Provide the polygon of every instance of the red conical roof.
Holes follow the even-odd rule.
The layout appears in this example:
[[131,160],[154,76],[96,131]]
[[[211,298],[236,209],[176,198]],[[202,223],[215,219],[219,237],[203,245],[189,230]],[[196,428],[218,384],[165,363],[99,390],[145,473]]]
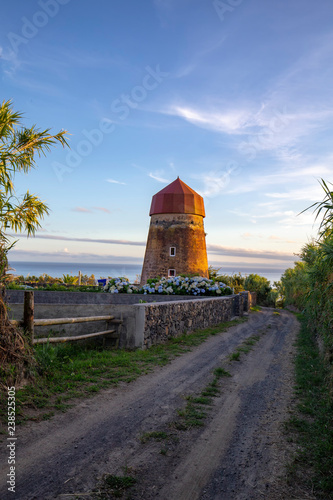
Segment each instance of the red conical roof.
[[150,211],[150,216],[154,214],[176,213],[200,215],[200,216],[205,217],[204,201],[202,197],[177,177],[177,179],[153,196]]

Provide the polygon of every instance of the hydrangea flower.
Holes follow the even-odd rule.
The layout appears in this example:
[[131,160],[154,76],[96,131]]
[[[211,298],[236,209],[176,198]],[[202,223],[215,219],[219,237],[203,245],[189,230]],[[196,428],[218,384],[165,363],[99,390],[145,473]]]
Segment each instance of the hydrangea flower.
[[228,295],[232,293],[231,288],[221,282],[214,282],[214,280],[198,276],[190,278],[186,277],[177,276],[168,278],[164,277],[159,280],[152,280],[141,288],[137,286],[130,284],[128,279],[123,277],[110,279],[104,289],[106,291],[110,293],[130,293],[153,294],[157,293],[161,294],[192,295],[198,296],[203,295],[207,296]]

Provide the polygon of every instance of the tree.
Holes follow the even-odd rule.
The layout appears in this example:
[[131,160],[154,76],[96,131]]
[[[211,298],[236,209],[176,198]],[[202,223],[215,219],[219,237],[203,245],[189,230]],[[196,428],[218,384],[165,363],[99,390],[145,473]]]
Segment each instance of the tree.
[[29,350],[20,332],[12,326],[8,318],[7,307],[5,301],[4,275],[8,264],[7,257],[8,252],[15,242],[11,244],[8,233],[9,229],[19,232],[26,231],[28,236],[34,235],[40,225],[40,221],[48,212],[48,206],[36,196],[28,192],[20,199],[15,195],[14,182],[15,174],[19,172],[28,173],[31,169],[36,167],[36,158],[40,157],[50,151],[52,146],[60,144],[64,147],[69,145],[64,134],[68,133],[64,130],[55,135],[50,134],[50,129],[40,130],[34,125],[29,128],[22,126],[22,119],[23,115],[19,112],[14,111],[12,101],[3,101],[0,107],[0,349],[0,375],[4,375],[5,365],[14,362],[17,377],[22,372],[29,356]]
[[270,283],[268,279],[257,274],[251,274],[246,277],[244,286],[246,290],[256,292],[257,296],[257,303],[265,306],[268,305],[272,305],[269,296],[272,289]]

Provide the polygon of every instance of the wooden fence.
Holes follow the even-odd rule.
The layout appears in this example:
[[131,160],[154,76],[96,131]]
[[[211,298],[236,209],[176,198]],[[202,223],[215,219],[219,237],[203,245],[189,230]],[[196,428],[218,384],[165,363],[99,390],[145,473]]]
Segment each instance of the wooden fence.
[[[52,343],[58,343],[62,342],[83,340],[101,336],[105,336],[116,340],[116,349],[119,344],[120,333],[119,331],[120,325],[124,322],[120,319],[117,319],[111,315],[82,317],[43,319],[34,319],[34,291],[25,291],[24,296],[24,307],[23,320],[21,321],[13,320],[12,323],[18,326],[22,326],[29,337],[31,344]],[[93,333],[76,336],[62,337],[34,338],[34,330],[35,326],[48,326],[64,324],[68,324],[88,322],[93,322],[96,321],[107,321],[118,327],[111,329]]]

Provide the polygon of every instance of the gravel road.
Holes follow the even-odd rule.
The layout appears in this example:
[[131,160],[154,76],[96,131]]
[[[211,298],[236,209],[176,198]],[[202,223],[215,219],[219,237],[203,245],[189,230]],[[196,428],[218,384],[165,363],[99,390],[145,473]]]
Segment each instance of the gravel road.
[[[136,478],[136,484],[123,495],[126,499],[199,500],[280,500],[312,498],[303,492],[297,495],[289,490],[284,480],[284,467],[292,450],[286,442],[282,424],[288,417],[290,408],[293,404],[293,371],[294,343],[298,330],[298,323],[292,314],[284,311],[277,315],[273,309],[263,308],[260,312],[250,313],[248,321],[210,338],[206,342],[133,382],[103,391],[91,399],[79,401],[68,412],[58,414],[50,420],[23,426],[17,432],[16,494],[7,491],[5,475],[8,471],[5,441],[1,442],[0,457],[1,468],[0,499],[30,500],[97,498],[103,474],[130,475]],[[221,379],[221,390],[209,411],[204,426],[181,431],[169,425],[178,418],[177,409],[186,407],[185,396],[198,394],[213,379],[212,370],[222,365],[232,376]],[[241,355],[240,360],[230,362],[228,357],[244,340],[254,335],[260,335],[260,339],[249,353]],[[142,444],[140,435],[154,431],[165,431],[170,436],[163,442],[152,440]],[[103,498],[114,498],[111,494]]]

